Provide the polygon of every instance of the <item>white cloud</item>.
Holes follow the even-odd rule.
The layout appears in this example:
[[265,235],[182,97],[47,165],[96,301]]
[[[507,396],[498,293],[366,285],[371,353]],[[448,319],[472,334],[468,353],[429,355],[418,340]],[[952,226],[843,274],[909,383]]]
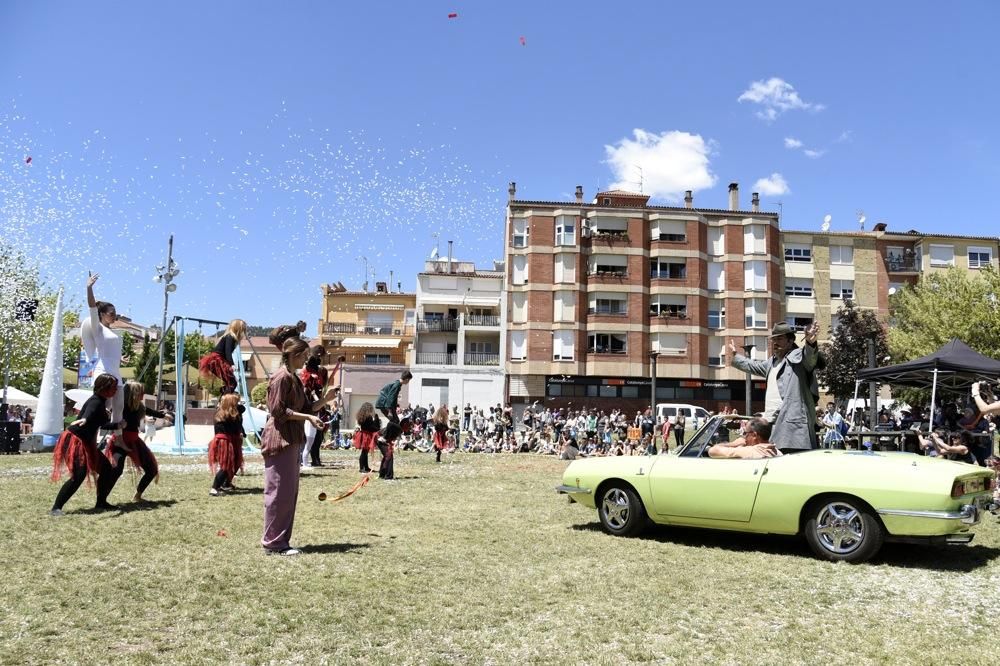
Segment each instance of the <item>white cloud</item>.
[[753,186],[753,190],[765,196],[772,196],[790,193],[790,189],[784,177],[780,173],[776,172],[765,178],[758,179]]
[[849,142],[852,140],[853,130],[844,130],[838,137],[835,141],[835,143],[842,143]]
[[806,156],[812,159],[817,159],[823,156],[826,151],[822,150],[804,149],[803,152]]
[[789,137],[784,138],[784,144],[785,148],[790,149],[798,149],[803,146],[803,142],[797,139]]
[[760,105],[762,108],[755,114],[760,118],[769,121],[773,121],[782,113],[792,110],[809,110],[817,112],[825,108],[822,104],[804,102],[791,84],[778,77],[773,77],[767,80],[755,81],[738,98],[739,102],[749,102]]
[[633,130],[633,138],[623,138],[615,145],[605,145],[607,160],[616,180],[610,187],[636,191],[639,178],[636,167],[642,167],[643,191],[652,197],[672,201],[680,201],[685,190],[698,190],[713,186],[717,179],[710,169],[709,158],[711,151],[711,142],[704,139],[700,135],[679,131],[671,131],[658,134],[638,128]]

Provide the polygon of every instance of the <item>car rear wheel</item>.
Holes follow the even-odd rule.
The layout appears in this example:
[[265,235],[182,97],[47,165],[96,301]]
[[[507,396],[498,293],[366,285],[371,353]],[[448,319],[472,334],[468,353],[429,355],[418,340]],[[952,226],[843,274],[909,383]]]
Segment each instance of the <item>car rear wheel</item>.
[[598,511],[601,524],[605,531],[616,536],[633,536],[639,534],[645,526],[647,518],[645,510],[640,498],[632,488],[625,484],[614,484],[605,487],[601,491],[598,506]]
[[826,498],[812,504],[808,511],[805,527],[805,537],[813,552],[820,557],[832,561],[844,561],[854,563],[867,561],[879,551],[884,540],[884,529],[878,519],[868,507],[855,498],[847,496],[835,496]]

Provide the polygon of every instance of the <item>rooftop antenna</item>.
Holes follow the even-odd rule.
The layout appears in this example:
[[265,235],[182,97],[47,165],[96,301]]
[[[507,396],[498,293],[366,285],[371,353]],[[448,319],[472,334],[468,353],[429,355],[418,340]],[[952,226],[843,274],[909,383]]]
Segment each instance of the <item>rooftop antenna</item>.
[[821,231],[828,232],[830,229],[832,218],[830,214],[824,216],[822,225],[821,226]]
[[866,217],[862,209],[855,212],[857,214],[859,226],[861,231],[865,231],[865,225]]
[[780,226],[783,215],[783,201],[779,200],[775,202],[779,208],[779,217],[778,215],[779,221],[779,226]]
[[638,171],[639,177],[638,185],[640,194],[644,193],[643,192],[644,182],[643,168],[639,165],[633,165],[636,170]]

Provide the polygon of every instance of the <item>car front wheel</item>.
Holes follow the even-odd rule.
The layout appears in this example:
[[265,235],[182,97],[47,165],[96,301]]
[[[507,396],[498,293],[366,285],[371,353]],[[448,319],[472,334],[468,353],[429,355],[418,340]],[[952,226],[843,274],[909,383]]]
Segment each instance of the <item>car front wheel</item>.
[[616,536],[634,536],[641,532],[645,526],[647,517],[644,507],[637,493],[629,486],[622,484],[608,485],[602,491],[599,499],[598,508],[600,521],[605,531]]
[[880,522],[869,508],[854,498],[846,496],[838,496],[824,499],[811,505],[805,527],[805,537],[813,552],[820,557],[828,560],[855,563],[867,561],[879,551],[884,540],[884,531]]

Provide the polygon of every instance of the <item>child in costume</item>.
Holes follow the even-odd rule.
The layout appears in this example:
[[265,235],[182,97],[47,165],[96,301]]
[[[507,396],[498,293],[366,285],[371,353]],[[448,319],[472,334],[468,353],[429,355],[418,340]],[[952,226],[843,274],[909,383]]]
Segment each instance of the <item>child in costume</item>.
[[373,405],[369,402],[364,402],[358,412],[356,418],[358,427],[354,434],[353,445],[361,451],[359,458],[359,468],[362,473],[370,472],[368,457],[370,452],[376,448],[378,435],[381,428],[381,421],[376,413]]
[[132,502],[143,502],[142,494],[149,484],[158,478],[158,466],[155,456],[139,436],[139,425],[148,416],[168,418],[166,413],[156,410],[146,408],[143,403],[144,387],[140,382],[130,381],[125,384],[124,425],[121,440],[117,439],[105,448],[105,455],[112,466],[108,478],[108,482],[99,489],[99,502],[105,501],[123,472],[126,458],[130,459],[136,468],[142,469],[144,473],[138,484]]
[[237,382],[234,371],[233,352],[246,332],[246,323],[240,319],[233,319],[212,351],[199,360],[199,369],[202,375],[207,378],[216,378],[223,382],[222,395],[236,392]]
[[212,487],[208,494],[215,496],[219,495],[224,491],[235,489],[232,482],[235,474],[243,469],[243,440],[245,436],[242,415],[245,409],[239,402],[239,395],[230,393],[222,397],[215,416],[214,430],[215,434],[209,446],[209,468],[215,474]]
[[433,420],[434,426],[433,447],[436,453],[436,462],[440,462],[442,451],[446,449],[448,444],[449,416],[448,408],[445,406],[441,406],[434,415]]

